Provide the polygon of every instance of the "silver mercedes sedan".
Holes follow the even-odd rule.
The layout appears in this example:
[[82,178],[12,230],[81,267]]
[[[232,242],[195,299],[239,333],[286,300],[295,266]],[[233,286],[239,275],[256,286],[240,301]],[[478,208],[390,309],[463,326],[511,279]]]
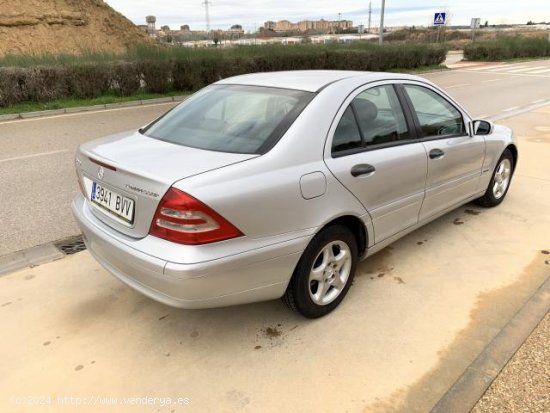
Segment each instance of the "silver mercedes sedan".
[[461,106],[437,86],[420,77],[388,73],[337,71],[295,71],[244,75],[222,80],[197,92],[175,108],[143,128],[82,144],[76,155],[76,167],[81,191],[71,205],[90,253],[111,273],[137,291],[168,305],[192,309],[233,305],[280,298],[291,308],[310,318],[324,316],[340,304],[351,286],[358,261],[373,254],[408,233],[463,204],[474,200],[485,208],[499,205],[506,196],[519,155],[512,130],[481,120],[473,120]]

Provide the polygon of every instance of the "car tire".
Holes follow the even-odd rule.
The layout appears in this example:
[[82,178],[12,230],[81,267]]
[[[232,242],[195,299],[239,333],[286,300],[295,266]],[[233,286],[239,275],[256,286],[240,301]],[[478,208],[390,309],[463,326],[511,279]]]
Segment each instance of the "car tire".
[[487,189],[484,195],[475,201],[479,205],[485,207],[493,207],[499,205],[504,199],[510,186],[514,170],[514,159],[510,149],[505,149],[503,153],[498,161]]
[[340,225],[333,225],[324,229],[315,236],[305,250],[296,267],[290,282],[282,299],[289,308],[308,318],[316,318],[324,316],[336,308],[345,297],[352,283],[354,277],[358,259],[358,250],[356,238],[347,227]]

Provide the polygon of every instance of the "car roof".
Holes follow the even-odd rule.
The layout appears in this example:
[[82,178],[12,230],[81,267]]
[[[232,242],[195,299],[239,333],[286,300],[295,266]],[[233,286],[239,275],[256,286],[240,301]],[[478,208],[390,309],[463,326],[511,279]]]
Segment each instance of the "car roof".
[[226,84],[260,86],[299,90],[312,92],[316,92],[333,83],[344,79],[353,78],[363,79],[365,83],[382,80],[395,79],[424,80],[416,76],[394,73],[359,71],[304,70],[302,71],[290,71],[266,72],[241,75],[220,80],[215,84]]

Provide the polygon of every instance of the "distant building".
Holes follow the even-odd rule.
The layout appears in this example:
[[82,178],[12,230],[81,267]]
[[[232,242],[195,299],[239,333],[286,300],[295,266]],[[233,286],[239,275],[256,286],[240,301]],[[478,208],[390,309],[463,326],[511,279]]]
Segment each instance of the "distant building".
[[244,31],[242,25],[238,24],[234,24],[236,25],[232,25],[228,32],[231,36],[232,37],[236,35],[238,37],[239,37],[244,34]]
[[335,32],[343,30],[348,30],[353,28],[353,22],[350,20],[342,20],[330,21],[322,19],[318,20],[304,20],[297,23],[293,23],[287,20],[281,20],[276,22],[272,21],[266,21],[263,26],[264,30],[269,30],[277,32],[305,32],[309,30],[324,32]]
[[276,22],[272,21],[268,21],[264,23],[264,29],[267,30],[275,31],[276,26]]
[[[232,38],[239,37],[245,33],[242,25],[238,24],[234,24],[228,30],[216,29],[210,31],[210,36],[218,38]],[[191,36],[195,35],[202,36],[207,36],[208,34],[205,30],[195,31],[191,30],[189,25],[181,25],[179,31],[170,31],[170,34],[174,35]],[[163,25],[163,31],[167,33],[169,32],[165,30]]]

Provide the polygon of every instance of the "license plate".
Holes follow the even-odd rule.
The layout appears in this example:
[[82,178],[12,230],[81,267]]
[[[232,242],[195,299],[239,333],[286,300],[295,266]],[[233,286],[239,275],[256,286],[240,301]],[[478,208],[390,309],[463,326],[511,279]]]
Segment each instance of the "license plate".
[[105,211],[127,224],[133,225],[135,204],[134,200],[128,197],[123,196],[99,183],[92,181],[90,196],[90,201]]

